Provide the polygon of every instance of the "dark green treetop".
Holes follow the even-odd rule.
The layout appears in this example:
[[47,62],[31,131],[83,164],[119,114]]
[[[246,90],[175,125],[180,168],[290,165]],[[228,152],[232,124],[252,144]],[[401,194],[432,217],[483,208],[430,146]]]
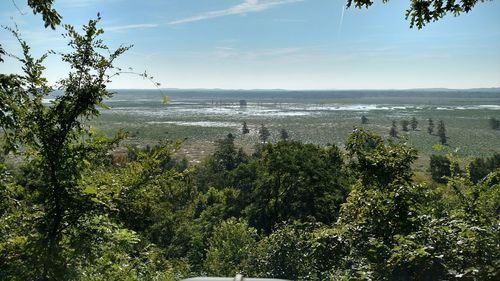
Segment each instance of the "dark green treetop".
[[[410,6],[406,11],[406,19],[410,21],[410,27],[412,28],[415,26],[420,29],[430,22],[438,21],[439,20],[449,13],[451,13],[455,16],[457,16],[464,12],[467,13],[473,9],[478,2],[484,2],[492,0],[450,0],[446,1],[442,0],[410,0]],[[353,5],[358,8],[369,7],[375,2],[372,0],[347,0],[347,8]],[[383,4],[390,0],[382,0]]]

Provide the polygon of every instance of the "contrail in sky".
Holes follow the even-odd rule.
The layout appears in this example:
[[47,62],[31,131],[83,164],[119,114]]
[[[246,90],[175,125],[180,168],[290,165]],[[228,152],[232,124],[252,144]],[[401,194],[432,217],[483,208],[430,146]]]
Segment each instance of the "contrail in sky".
[[345,5],[342,6],[342,11],[340,20],[338,32],[339,34],[340,35],[342,28],[344,16],[345,9]]

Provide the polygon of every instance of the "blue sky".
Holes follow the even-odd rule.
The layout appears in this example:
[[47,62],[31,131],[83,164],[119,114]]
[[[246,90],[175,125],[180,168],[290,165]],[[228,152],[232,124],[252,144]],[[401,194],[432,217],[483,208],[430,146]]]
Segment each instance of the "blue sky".
[[[289,89],[362,89],[455,88],[500,87],[500,0],[479,4],[472,12],[457,17],[449,16],[420,30],[410,29],[404,15],[410,1],[394,0],[382,5],[379,0],[369,9],[343,9],[345,0],[65,0],[55,0],[55,8],[62,14],[64,23],[80,26],[100,12],[102,16],[101,26],[105,29],[104,39],[112,48],[123,44],[134,44],[133,48],[118,61],[118,66],[131,67],[140,72],[146,70],[166,88]],[[23,0],[15,0],[20,11],[9,1],[0,1],[0,24],[12,26],[16,22],[24,38],[32,45],[36,55],[47,49],[64,51],[66,47],[61,28],[54,31],[43,29],[40,16],[33,16]],[[135,76],[123,75],[109,86],[113,88],[153,88],[151,83]],[[54,56],[46,61],[48,81],[56,82],[67,70]],[[7,32],[0,31],[0,41],[6,50],[18,54],[19,48]],[[0,66],[0,72],[17,72],[21,68],[14,61],[9,60]]]

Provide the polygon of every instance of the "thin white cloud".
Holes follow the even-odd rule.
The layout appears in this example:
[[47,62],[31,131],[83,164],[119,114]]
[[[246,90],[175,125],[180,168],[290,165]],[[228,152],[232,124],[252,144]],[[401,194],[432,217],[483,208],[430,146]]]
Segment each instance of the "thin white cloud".
[[307,21],[303,19],[275,19],[272,21],[282,23],[303,23]]
[[109,31],[120,31],[132,29],[138,29],[151,28],[155,28],[159,26],[158,24],[130,24],[132,25],[113,26],[104,28],[104,30]]
[[242,14],[259,12],[271,9],[272,8],[286,4],[306,1],[304,0],[246,0],[242,3],[234,6],[227,9],[207,12],[202,14],[178,20],[172,21],[168,24],[174,25],[193,22],[211,19],[225,16]]
[[57,5],[62,5],[67,7],[80,8],[94,6],[98,4],[114,1],[112,2],[121,1],[119,0],[109,0],[105,1],[99,0],[59,0],[54,2]]
[[214,52],[208,55],[205,54],[202,56],[211,58],[216,60],[225,59],[235,59],[239,61],[266,61],[270,59],[282,57],[284,56],[287,57],[295,55],[301,52],[304,48],[298,47],[280,48],[264,49],[248,51],[249,50],[240,50],[235,48],[229,47],[222,47],[216,46]]

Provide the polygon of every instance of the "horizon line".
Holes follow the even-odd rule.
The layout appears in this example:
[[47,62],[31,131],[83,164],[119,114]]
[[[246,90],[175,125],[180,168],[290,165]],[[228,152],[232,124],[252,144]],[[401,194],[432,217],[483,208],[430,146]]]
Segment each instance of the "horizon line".
[[300,89],[273,88],[198,88],[200,87],[192,88],[109,88],[109,90],[209,90],[232,91],[382,91],[380,90],[389,91],[400,91],[423,90],[445,90],[449,91],[466,90],[500,90],[500,86],[494,86],[492,87],[483,87],[461,88],[434,87],[412,88],[332,88],[312,89],[308,88]]

